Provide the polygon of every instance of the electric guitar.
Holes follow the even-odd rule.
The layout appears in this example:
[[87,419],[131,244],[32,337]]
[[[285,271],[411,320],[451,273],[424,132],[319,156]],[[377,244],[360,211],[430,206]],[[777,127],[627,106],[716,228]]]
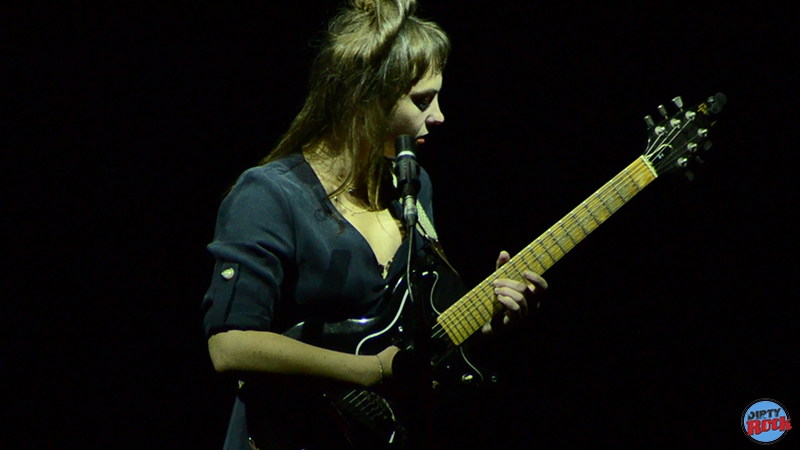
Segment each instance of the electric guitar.
[[[424,382],[435,390],[450,387],[481,384],[489,377],[471,361],[462,343],[505,308],[496,300],[492,282],[498,278],[523,279],[522,273],[527,270],[541,274],[545,272],[638,193],[663,173],[682,171],[691,179],[693,175],[686,169],[694,161],[700,161],[699,152],[710,149],[709,132],[726,101],[725,94],[719,93],[696,106],[685,109],[679,96],[672,101],[679,110],[670,116],[662,104],[658,109],[663,117],[657,124],[650,115],[645,117],[649,134],[647,148],[643,154],[487,278],[453,303],[451,291],[459,291],[460,282],[454,272],[434,259],[418,268],[417,291],[429,293],[418,297],[424,299],[431,323],[430,348],[430,368],[424,367],[431,379]],[[348,386],[326,386],[320,389],[308,389],[308,380],[299,380],[295,389],[287,389],[271,398],[250,402],[254,405],[266,403],[281,405],[292,399],[309,407],[294,415],[274,414],[265,423],[276,429],[275,423],[313,422],[303,426],[308,434],[298,439],[305,442],[325,442],[324,448],[368,449],[402,447],[406,439],[405,422],[416,414],[413,406],[404,411],[404,400],[409,398],[409,390],[385,388],[365,389]],[[300,323],[285,332],[286,336],[335,350],[372,356],[392,344],[411,352],[413,345],[414,309],[409,298],[405,276],[391,284],[389,305],[378,316],[332,323]],[[259,436],[258,418],[264,412],[249,409],[247,413],[255,443],[272,439],[285,428],[268,436]]]

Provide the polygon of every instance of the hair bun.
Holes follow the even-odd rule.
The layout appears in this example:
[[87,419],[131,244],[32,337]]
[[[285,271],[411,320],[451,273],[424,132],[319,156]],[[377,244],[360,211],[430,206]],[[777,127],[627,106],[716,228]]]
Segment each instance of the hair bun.
[[353,3],[353,8],[361,10],[365,12],[373,13],[375,9],[375,0],[355,0]]
[[361,10],[365,12],[371,13],[375,10],[375,5],[373,0],[355,0],[353,3],[353,8]]
[[382,4],[389,3],[401,13],[401,16],[406,17],[412,15],[416,8],[417,3],[416,0],[353,0],[352,3],[354,8],[371,14],[376,14],[381,15],[381,8],[387,6]]

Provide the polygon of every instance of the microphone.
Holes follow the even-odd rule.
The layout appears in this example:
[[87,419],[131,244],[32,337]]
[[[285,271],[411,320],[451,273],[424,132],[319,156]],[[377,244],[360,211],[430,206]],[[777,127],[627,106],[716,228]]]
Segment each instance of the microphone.
[[420,170],[416,160],[415,149],[416,145],[414,137],[409,135],[401,135],[396,138],[395,143],[396,157],[394,170],[397,181],[397,187],[401,195],[400,199],[403,206],[403,219],[406,225],[407,229],[412,229],[416,225],[418,216],[417,205],[417,196],[420,189]]

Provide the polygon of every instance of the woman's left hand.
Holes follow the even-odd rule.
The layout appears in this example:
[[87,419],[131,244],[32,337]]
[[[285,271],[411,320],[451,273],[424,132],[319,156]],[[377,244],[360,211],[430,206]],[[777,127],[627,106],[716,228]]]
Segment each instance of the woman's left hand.
[[[531,303],[535,304],[540,300],[536,299],[541,296],[547,288],[547,282],[539,275],[530,271],[525,271],[523,274],[525,281],[520,281],[503,278],[498,279],[493,282],[494,287],[494,291],[498,301],[505,306],[506,310],[502,320],[502,324],[507,324],[517,322],[528,315],[529,305]],[[509,254],[505,251],[501,251],[496,262],[496,268],[498,269],[510,260]],[[492,332],[492,320],[483,325],[482,330],[483,334],[488,334]]]

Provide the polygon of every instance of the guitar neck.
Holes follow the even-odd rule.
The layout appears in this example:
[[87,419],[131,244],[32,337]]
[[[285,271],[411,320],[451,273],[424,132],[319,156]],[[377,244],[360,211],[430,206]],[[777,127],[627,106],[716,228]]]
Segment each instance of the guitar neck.
[[503,306],[496,299],[492,282],[499,278],[506,278],[522,280],[524,271],[528,270],[541,274],[545,272],[639,192],[657,178],[656,172],[645,157],[639,157],[632,163],[526,247],[445,311],[437,319],[437,323],[448,336],[455,345],[459,345],[480,328],[494,316],[503,310]]

